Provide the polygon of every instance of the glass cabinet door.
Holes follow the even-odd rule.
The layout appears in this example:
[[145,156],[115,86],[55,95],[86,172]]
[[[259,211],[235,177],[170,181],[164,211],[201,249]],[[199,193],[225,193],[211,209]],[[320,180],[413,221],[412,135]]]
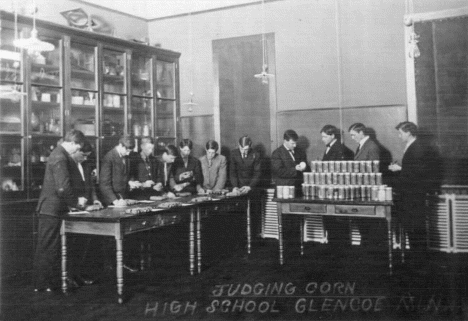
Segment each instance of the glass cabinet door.
[[18,197],[17,193],[24,190],[24,171],[23,142],[23,138],[19,136],[2,136],[0,143],[0,165],[1,193],[1,199],[4,200],[14,199]]
[[96,121],[97,117],[97,102],[98,100],[96,64],[96,47],[72,42],[70,48],[71,80],[71,106],[69,122],[72,128],[82,131],[85,136],[97,137]]
[[29,132],[33,135],[41,135],[62,136],[62,99],[63,95],[62,78],[61,40],[49,38],[42,38],[42,40],[52,43],[55,47],[54,51],[46,52],[36,52],[30,55],[29,58],[31,63],[30,78],[31,83],[30,94],[31,107],[29,119]]
[[129,132],[136,137],[147,136],[152,136],[153,99],[152,80],[152,58],[138,55],[132,56],[131,77],[132,98],[129,113],[129,119],[131,120]]
[[0,134],[21,134],[22,127],[21,124],[23,100],[25,96],[23,80],[23,70],[22,53],[13,46],[14,34],[14,29],[1,28],[0,49]]
[[103,137],[118,137],[124,133],[126,120],[125,117],[125,110],[127,98],[126,85],[126,64],[126,53],[105,49],[103,50],[103,65],[102,63],[103,84],[102,117],[101,129]]

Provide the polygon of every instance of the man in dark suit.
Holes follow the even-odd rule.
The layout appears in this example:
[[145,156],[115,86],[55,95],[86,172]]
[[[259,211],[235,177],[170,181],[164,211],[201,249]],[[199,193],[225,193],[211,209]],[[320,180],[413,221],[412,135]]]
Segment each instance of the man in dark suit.
[[285,130],[283,137],[283,144],[272,153],[271,162],[272,177],[275,185],[278,186],[295,186],[297,191],[301,191],[301,185],[303,182],[303,172],[307,170],[308,167],[306,153],[301,148],[297,148],[298,134],[293,130]]
[[353,160],[354,155],[352,151],[341,142],[340,137],[341,139],[340,131],[335,126],[331,125],[325,125],[321,131],[321,138],[326,147],[322,160],[323,161]]
[[119,141],[119,144],[108,152],[103,159],[101,169],[99,187],[103,201],[106,205],[127,206],[125,199],[128,195],[129,187],[128,185],[130,173],[130,162],[127,156],[128,156],[135,146],[134,138],[130,136],[122,136]]
[[131,198],[136,199],[148,199],[152,196],[157,194],[154,188],[158,174],[157,172],[159,164],[156,158],[153,154],[154,152],[154,138],[150,137],[142,137],[140,144],[140,153],[136,154],[131,160],[131,169],[129,185],[131,192]]
[[203,183],[203,175],[200,161],[191,155],[193,147],[193,142],[189,139],[183,139],[179,144],[180,156],[177,157],[172,165],[170,179],[170,185],[173,190],[179,193],[189,193],[194,194],[201,190]]
[[349,132],[352,139],[356,141],[359,145],[354,155],[354,160],[364,161],[372,160],[372,161],[376,160],[380,160],[380,150],[378,146],[370,137],[366,128],[364,124],[360,123],[355,123],[349,127]]
[[38,214],[38,237],[34,259],[35,291],[51,291],[59,286],[60,248],[60,236],[61,216],[68,212],[70,208],[77,208],[84,209],[87,199],[76,195],[72,185],[70,174],[76,166],[75,161],[69,156],[79,151],[85,139],[84,135],[81,131],[73,130],[66,134],[63,142],[53,150],[49,157],[46,167],[43,186],[36,210]]
[[399,196],[399,216],[404,228],[408,235],[411,250],[414,254],[423,256],[426,250],[425,203],[427,194],[432,185],[430,181],[433,174],[431,166],[432,156],[431,149],[417,138],[418,132],[418,128],[413,122],[402,122],[396,126],[401,140],[406,144],[401,166],[396,163],[390,165],[389,170],[400,173],[395,187],[395,191]]
[[[322,161],[332,161],[353,160],[353,152],[343,144],[341,142],[340,130],[336,127],[332,125],[326,125],[320,130],[322,142],[327,146],[323,156]],[[325,229],[328,233],[328,241],[331,243],[336,243],[341,246],[345,241],[349,241],[349,219],[342,219],[334,217],[322,217],[322,221]],[[309,222],[306,216],[306,224]],[[315,225],[311,225],[312,228]]]
[[230,180],[233,188],[238,190],[239,192],[244,193],[248,192],[257,186],[260,180],[261,172],[261,160],[259,154],[251,149],[252,141],[249,136],[244,136],[239,139],[239,147],[231,151],[230,168]]
[[172,167],[175,160],[178,156],[178,151],[176,146],[172,145],[165,145],[164,151],[159,160],[158,175],[154,189],[159,192],[167,193],[169,197],[175,197],[174,193],[171,191],[170,180],[172,171]]
[[[359,144],[354,156],[354,160],[363,161],[371,161],[380,160],[380,150],[377,144],[372,140],[368,134],[368,130],[364,124],[360,123],[354,123],[349,128],[350,137]],[[355,219],[358,223],[362,241],[360,242],[369,248],[372,245],[378,244],[379,242],[383,242],[383,235],[380,228],[379,222],[374,222],[367,220],[363,220]]]

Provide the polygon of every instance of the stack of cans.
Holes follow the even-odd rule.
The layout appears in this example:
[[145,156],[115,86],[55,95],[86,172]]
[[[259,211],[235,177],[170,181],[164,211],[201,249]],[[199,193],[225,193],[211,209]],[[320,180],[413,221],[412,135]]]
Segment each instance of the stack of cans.
[[293,186],[277,186],[276,189],[276,197],[279,198],[287,199],[291,198],[295,198],[295,187]]
[[311,172],[304,173],[304,182],[302,185],[303,194],[306,198],[319,199],[350,200],[385,201],[392,201],[392,188],[382,184],[382,174],[380,171],[380,161],[311,161]]

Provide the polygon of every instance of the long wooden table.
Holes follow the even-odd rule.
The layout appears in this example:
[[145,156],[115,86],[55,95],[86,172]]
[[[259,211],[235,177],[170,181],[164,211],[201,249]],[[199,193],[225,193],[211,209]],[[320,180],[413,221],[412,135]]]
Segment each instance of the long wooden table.
[[[278,216],[279,252],[279,261],[281,265],[284,263],[284,253],[283,230],[282,226],[283,216],[296,215],[302,216],[303,220],[305,216],[312,215],[333,216],[337,217],[360,218],[376,218],[385,219],[387,223],[388,241],[389,274],[392,274],[393,265],[392,254],[393,245],[391,225],[392,221],[391,213],[391,209],[393,202],[389,201],[383,202],[367,201],[321,200],[302,197],[303,198],[286,199],[274,198],[273,201],[277,202]],[[302,221],[301,228],[301,255],[303,251],[304,230]]]
[[[196,203],[189,202],[196,196],[180,198],[174,201],[181,202],[183,206],[173,208],[161,209],[156,206],[166,201],[156,201],[152,203],[142,203],[131,206],[107,208],[99,211],[82,214],[69,214],[62,218],[61,236],[62,248],[61,246],[62,292],[67,293],[67,233],[73,233],[114,237],[116,241],[116,270],[118,302],[123,304],[123,287],[124,283],[123,272],[123,241],[125,236],[131,234],[182,223],[189,223],[189,263],[191,276],[195,270],[195,255],[197,266],[197,272],[201,273],[201,229],[201,212],[233,202],[246,202],[247,251],[250,255],[251,245],[250,194],[232,197],[214,196],[212,200]],[[133,208],[150,206],[155,209],[151,212],[136,214],[126,214],[125,210]]]

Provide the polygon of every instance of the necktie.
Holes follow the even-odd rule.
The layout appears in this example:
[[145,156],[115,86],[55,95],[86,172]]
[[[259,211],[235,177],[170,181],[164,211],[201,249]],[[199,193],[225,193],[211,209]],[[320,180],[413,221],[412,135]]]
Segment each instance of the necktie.
[[356,155],[359,153],[361,146],[360,144],[359,144],[356,150],[355,156]]
[[244,151],[242,154],[242,158],[244,159],[248,156],[247,155]]
[[328,154],[329,151],[331,146],[332,145],[328,144],[326,146],[326,150],[325,154]]
[[166,186],[167,178],[167,163],[164,163],[164,186]]
[[290,149],[288,149],[288,150],[291,155],[293,159],[294,160],[295,160],[294,153],[294,151]]

